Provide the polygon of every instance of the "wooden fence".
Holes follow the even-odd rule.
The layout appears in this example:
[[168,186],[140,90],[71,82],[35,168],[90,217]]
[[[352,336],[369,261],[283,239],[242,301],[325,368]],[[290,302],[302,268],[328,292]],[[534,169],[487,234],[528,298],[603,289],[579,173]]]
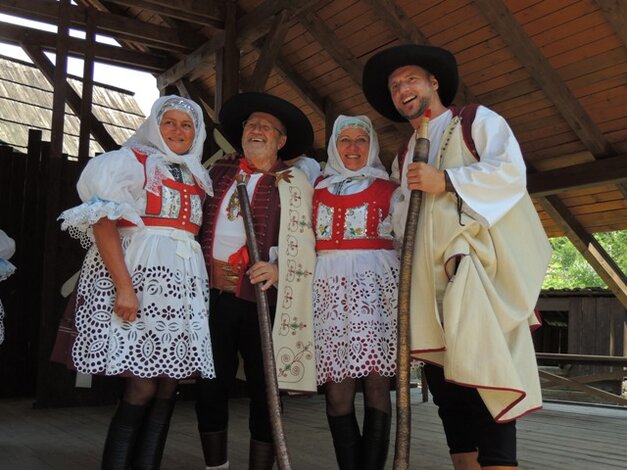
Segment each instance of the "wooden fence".
[[58,324],[66,303],[60,292],[61,285],[79,269],[84,252],[79,243],[60,231],[57,218],[62,210],[80,203],[75,186],[80,169],[77,161],[68,160],[65,156],[57,161],[50,157],[50,143],[41,141],[41,131],[30,130],[27,154],[0,145],[0,225],[16,242],[16,252],[11,261],[18,267],[15,275],[0,284],[0,293],[5,309],[5,341],[0,347],[0,397],[19,396],[35,396],[35,406],[42,407],[55,405],[109,403],[114,400],[117,384],[95,378],[90,388],[75,388],[75,374],[64,367],[50,362],[49,357],[54,341]]

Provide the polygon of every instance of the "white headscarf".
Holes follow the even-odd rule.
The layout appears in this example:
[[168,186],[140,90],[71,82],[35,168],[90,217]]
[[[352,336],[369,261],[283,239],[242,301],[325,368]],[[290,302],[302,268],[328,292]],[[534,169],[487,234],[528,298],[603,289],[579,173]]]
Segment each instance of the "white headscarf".
[[[332,135],[329,141],[327,150],[328,156],[328,160],[323,173],[326,178],[316,185],[316,188],[324,188],[343,181],[348,178],[356,179],[371,178],[379,178],[388,180],[389,176],[379,157],[379,149],[378,138],[370,120],[367,116],[352,116],[340,115],[336,120],[334,124]],[[367,163],[360,170],[350,170],[346,168],[338,152],[336,143],[341,131],[347,127],[358,127],[366,130],[369,134],[370,143]]]
[[[162,180],[169,177],[159,168],[169,163],[181,165],[187,167],[201,188],[209,195],[213,195],[212,184],[208,172],[201,164],[201,160],[206,133],[202,111],[199,105],[192,101],[175,95],[159,97],[153,104],[150,115],[131,137],[123,144],[125,147],[134,148],[150,156],[146,164],[146,190],[157,194]],[[195,129],[194,141],[187,153],[180,155],[169,149],[160,132],[160,120],[165,112],[172,109],[184,112],[192,118]]]

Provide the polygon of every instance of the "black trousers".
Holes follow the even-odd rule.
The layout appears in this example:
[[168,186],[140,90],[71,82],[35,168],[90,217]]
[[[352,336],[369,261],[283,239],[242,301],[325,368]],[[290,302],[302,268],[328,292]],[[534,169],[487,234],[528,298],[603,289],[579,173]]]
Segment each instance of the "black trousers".
[[253,439],[264,442],[272,442],[271,428],[267,404],[265,382],[256,304],[238,298],[233,294],[211,289],[210,296],[210,312],[209,319],[216,379],[199,379],[198,395],[196,407],[199,432],[214,432],[228,429],[228,400],[238,367],[238,351],[242,358],[250,400],[249,429]]
[[498,424],[492,417],[476,389],[462,386],[446,381],[442,368],[431,364],[425,364],[425,373],[427,382],[442,421],[450,454],[478,451],[478,461],[483,466],[517,466],[516,443],[516,420]]

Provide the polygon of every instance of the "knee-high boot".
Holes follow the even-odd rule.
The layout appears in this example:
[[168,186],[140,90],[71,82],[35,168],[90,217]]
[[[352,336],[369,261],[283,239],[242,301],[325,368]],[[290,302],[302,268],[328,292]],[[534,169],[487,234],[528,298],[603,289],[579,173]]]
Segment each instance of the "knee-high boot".
[[126,470],[130,468],[132,458],[133,450],[135,446],[138,433],[141,426],[147,407],[144,405],[134,405],[121,401],[111,421],[105,443],[102,460],[102,470]]
[[228,435],[226,430],[214,432],[200,432],[200,437],[205,463],[208,469],[217,468],[228,468],[228,455],[227,451],[228,447]]
[[148,410],[138,437],[133,456],[133,470],[154,470],[159,469],[175,403],[175,398],[165,399],[155,398],[150,406]]
[[273,443],[263,442],[252,439],[250,440],[249,461],[249,470],[271,470],[274,464],[275,458],[274,447]]
[[338,465],[340,470],[359,470],[358,462],[361,436],[355,414],[354,412],[347,415],[337,416],[333,416],[327,415],[327,417],[331,433]]
[[361,462],[359,468],[362,470],[381,470],[384,468],[388,453],[391,422],[391,415],[374,408],[365,407],[365,412],[360,457]]

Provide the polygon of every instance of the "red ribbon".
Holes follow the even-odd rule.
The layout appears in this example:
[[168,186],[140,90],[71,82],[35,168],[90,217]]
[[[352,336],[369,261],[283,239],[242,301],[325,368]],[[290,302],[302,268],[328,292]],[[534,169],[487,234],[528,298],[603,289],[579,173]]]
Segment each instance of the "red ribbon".
[[240,161],[239,165],[239,169],[243,171],[244,173],[248,174],[252,174],[256,172],[257,172],[257,168],[251,163],[250,163],[244,158],[243,157]]
[[250,259],[247,247],[248,246],[244,245],[234,253],[230,255],[227,261],[229,265],[235,269],[239,270],[249,265]]

